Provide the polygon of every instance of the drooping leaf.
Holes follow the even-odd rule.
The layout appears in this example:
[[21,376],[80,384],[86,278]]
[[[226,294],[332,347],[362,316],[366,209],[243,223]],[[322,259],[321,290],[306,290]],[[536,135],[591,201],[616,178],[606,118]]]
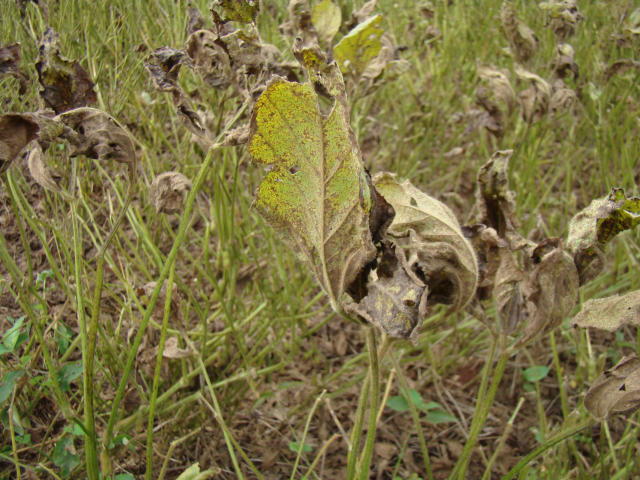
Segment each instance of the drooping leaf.
[[548,112],[552,92],[550,84],[541,77],[516,65],[515,72],[518,77],[528,83],[529,87],[519,93],[518,98],[521,106],[523,119],[529,123],[540,120]]
[[593,278],[602,269],[602,258],[604,245],[620,232],[636,227],[640,222],[640,198],[626,196],[623,189],[618,188],[612,190],[607,197],[593,200],[591,204],[574,216],[570,222],[566,246],[572,254],[580,275],[581,284]]
[[[292,83],[276,77],[256,102],[252,117],[249,150],[254,162],[270,166],[271,170],[258,188],[254,205],[267,221],[288,240],[328,295],[335,309],[341,311],[340,303],[342,295],[364,266],[374,258],[376,252],[369,229],[369,220],[372,198],[360,153],[348,120],[349,116],[341,77],[338,73],[327,78],[332,81],[327,90],[336,93],[332,110],[327,117],[322,114],[319,107],[317,95],[311,85]],[[329,68],[337,72],[337,66],[333,63]]]
[[459,224],[452,211],[442,203],[419,190],[408,181],[399,184],[391,174],[381,173],[373,179],[376,189],[395,210],[395,216],[386,234],[405,254],[409,268],[428,286],[430,303],[444,303],[450,305],[452,310],[462,309],[474,295],[478,279],[478,270],[475,252],[462,233]]
[[6,400],[10,398],[15,387],[16,383],[26,373],[23,369],[6,372],[0,384],[0,406],[2,406]]
[[27,75],[20,69],[21,51],[21,47],[19,43],[12,44],[0,47],[0,78],[6,75],[14,76],[18,81],[20,85],[18,94],[25,94],[27,87]]
[[334,56],[340,67],[343,73],[352,75],[359,77],[364,71],[369,64],[379,53],[382,47],[381,38],[384,31],[380,28],[383,18],[381,15],[375,15],[357,26],[341,39],[339,43],[333,49]]
[[392,36],[385,32],[380,39],[382,46],[377,56],[372,59],[362,73],[362,78],[375,82],[383,77],[386,80],[393,80],[403,73],[407,71],[411,68],[411,64],[405,60],[397,58],[397,48]]
[[551,67],[557,76],[564,78],[571,74],[572,74],[573,78],[577,78],[579,74],[579,68],[575,61],[575,50],[569,43],[563,43],[556,46],[555,52],[555,56],[552,62]]
[[557,79],[552,85],[552,95],[550,101],[550,109],[552,113],[565,112],[572,112],[577,104],[578,100],[576,92],[570,88],[566,86],[562,79]]
[[500,70],[489,67],[480,67],[478,70],[478,76],[481,81],[476,90],[476,101],[488,114],[492,121],[485,125],[488,130],[499,138],[504,134],[506,126],[507,119],[515,107],[516,103],[515,94],[511,85],[509,72],[506,70]]
[[28,155],[27,162],[30,174],[37,183],[44,188],[52,192],[59,194],[64,194],[54,177],[50,169],[46,165],[44,158],[44,154],[40,145],[38,144],[32,148]]
[[626,294],[610,296],[605,298],[591,299],[584,303],[581,310],[573,319],[572,323],[583,328],[591,327],[613,332],[614,331],[625,325],[640,326],[640,289]]
[[185,176],[178,172],[166,172],[157,176],[153,181],[150,187],[150,198],[155,208],[156,212],[169,213],[175,213],[180,211],[185,198],[192,185],[190,180]]
[[213,0],[211,7],[211,11],[215,22],[221,22],[236,21],[242,23],[253,23],[259,11],[259,0]]
[[24,114],[5,114],[0,117],[0,174],[4,173],[10,165],[13,160],[17,157],[26,145],[36,138],[39,130],[39,125],[30,115]]
[[47,106],[53,109],[57,114],[78,107],[86,106],[97,102],[97,96],[94,90],[94,84],[86,70],[76,61],[65,58],[60,53],[59,35],[51,28],[47,28],[39,44],[39,56],[36,65],[39,80],[43,88],[41,95]]
[[582,19],[582,15],[580,14],[576,0],[552,0],[554,1],[543,2],[538,5],[543,11],[546,11],[549,17],[549,26],[556,36],[562,39],[574,34],[576,29],[577,23]]
[[499,323],[501,331],[507,334],[512,334],[522,324],[526,317],[526,300],[522,291],[521,284],[525,278],[524,274],[517,264],[514,253],[508,248],[500,248],[499,253],[499,265],[495,275],[494,286],[493,291]]
[[523,21],[519,19],[512,3],[508,0],[504,0],[501,7],[500,14],[500,19],[513,55],[518,62],[525,62],[530,59],[537,49],[537,40],[534,33]]
[[585,408],[593,415],[600,419],[616,413],[631,413],[640,407],[640,358],[636,356],[625,356],[614,367],[606,371],[595,381],[586,394],[584,401]]
[[313,7],[311,14],[311,21],[319,37],[320,41],[326,44],[330,43],[333,38],[338,31],[342,22],[342,13],[340,7],[336,5],[330,0],[322,0]]

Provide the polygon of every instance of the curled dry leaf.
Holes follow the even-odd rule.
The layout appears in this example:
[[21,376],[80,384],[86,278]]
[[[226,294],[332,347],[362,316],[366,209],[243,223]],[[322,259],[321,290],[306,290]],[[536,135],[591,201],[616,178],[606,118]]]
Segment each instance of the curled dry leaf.
[[63,194],[63,192],[54,177],[50,169],[46,165],[43,151],[40,145],[36,144],[31,150],[28,155],[27,161],[30,174],[37,183],[44,188],[54,193]]
[[325,44],[329,44],[339,29],[342,22],[342,13],[340,7],[336,5],[330,0],[322,0],[314,5],[311,14],[311,20],[312,24],[315,29],[321,43]]
[[500,19],[513,55],[518,62],[525,62],[530,59],[537,49],[537,40],[533,31],[523,22],[518,18],[513,4],[509,1],[505,0],[502,4],[500,12]]
[[640,61],[635,60],[626,58],[628,59],[624,59],[618,60],[614,62],[608,66],[604,73],[604,78],[608,81],[612,77],[617,74],[621,74],[631,69],[634,69],[640,72]]
[[241,23],[253,23],[259,11],[259,0],[214,0],[211,5],[211,12],[214,20],[217,24],[230,21],[235,21]]
[[163,358],[173,359],[177,359],[186,358],[193,355],[193,352],[188,349],[183,349],[179,348],[179,343],[177,337],[171,337],[166,340],[162,354]]
[[570,221],[567,242],[567,247],[572,254],[580,276],[580,284],[584,283],[595,277],[602,268],[602,258],[604,245],[620,232],[633,228],[640,223],[640,197],[627,197],[623,189],[618,188],[612,190],[607,197],[593,200],[591,204],[574,216]]
[[152,183],[150,187],[150,197],[156,212],[169,213],[176,213],[180,211],[185,198],[192,185],[191,181],[185,176],[178,172],[166,172],[157,176]]
[[377,0],[370,0],[365,2],[361,8],[353,11],[351,21],[349,22],[348,29],[351,30],[357,26],[357,25],[362,23],[371,16],[377,4]]
[[190,35],[186,43],[186,52],[191,60],[192,60],[196,70],[206,83],[215,88],[225,88],[231,84],[233,80],[231,65],[231,61],[224,44],[215,33],[209,30],[198,30]]
[[529,123],[537,121],[544,117],[548,111],[551,97],[551,87],[549,83],[541,77],[516,65],[515,71],[516,75],[524,81],[529,82],[530,86],[526,89],[520,92],[518,96],[522,111],[522,116],[525,121]]
[[205,20],[199,8],[194,7],[191,3],[187,13],[188,16],[186,32],[188,36],[189,35],[196,31],[204,28],[205,24]]
[[506,70],[500,70],[489,67],[480,67],[478,70],[478,75],[480,79],[480,83],[476,90],[476,101],[488,114],[491,120],[485,124],[486,128],[497,137],[501,137],[504,133],[507,120],[514,108],[516,103],[515,94],[511,86],[509,72]]
[[257,190],[254,205],[266,220],[287,239],[327,293],[335,310],[342,311],[340,304],[342,296],[360,272],[376,255],[369,228],[369,217],[372,205],[372,197],[358,146],[349,124],[349,115],[343,81],[334,62],[326,67],[330,73],[323,76],[327,91],[334,96],[334,104],[328,116],[324,116],[319,108],[317,95],[312,85],[292,83],[276,76],[256,103],[251,120],[249,150],[253,161],[272,168]]
[[573,78],[577,78],[579,73],[578,67],[574,60],[575,52],[572,46],[567,43],[563,43],[556,46],[555,52],[555,56],[552,62],[551,67],[558,77],[564,78],[572,74]]
[[76,61],[65,58],[60,53],[59,35],[52,28],[48,28],[39,43],[39,54],[36,66],[39,80],[43,88],[41,95],[47,106],[53,109],[57,114],[78,107],[89,105],[97,102],[97,97],[94,89],[94,84],[86,70]]
[[572,323],[575,326],[579,326],[584,328],[591,327],[613,332],[625,325],[640,326],[640,289],[623,295],[616,295],[604,298],[595,299],[591,299],[584,303],[580,312],[573,318]]
[[411,65],[408,61],[397,58],[397,48],[391,35],[384,33],[380,39],[382,46],[378,54],[367,66],[362,73],[362,78],[375,82],[383,77],[386,80],[392,80],[410,69]]
[[333,50],[333,54],[343,73],[352,75],[358,77],[364,72],[366,68],[379,53],[382,47],[381,38],[384,32],[381,27],[383,17],[380,15],[376,15],[361,23],[343,37]]
[[12,44],[0,47],[0,78],[6,75],[10,75],[16,78],[20,84],[19,93],[24,94],[27,88],[27,75],[21,71],[19,64],[21,59],[21,48],[19,43]]
[[565,85],[565,84],[561,79],[557,79],[552,86],[552,95],[550,101],[550,110],[555,113],[562,112],[572,112],[578,101],[577,95],[575,91]]
[[508,248],[500,248],[499,253],[499,265],[495,274],[493,292],[495,300],[498,318],[501,331],[508,335],[512,334],[522,324],[526,317],[526,300],[523,295],[521,288],[521,284],[525,278],[524,274],[517,264],[516,258],[513,252]]
[[565,38],[574,34],[578,23],[582,19],[582,15],[580,14],[576,0],[554,0],[556,1],[543,2],[538,5],[542,10],[547,12],[549,19],[548,25],[558,38]]
[[462,309],[474,296],[478,278],[478,268],[474,250],[462,233],[460,226],[453,213],[446,205],[420,191],[407,180],[401,183],[397,182],[392,174],[382,173],[375,176],[373,180],[376,189],[394,209],[395,216],[387,232],[387,236],[396,246],[396,250],[401,249],[411,272],[428,287],[430,304],[441,303],[450,305],[452,310]]
[[90,158],[97,159],[101,161],[110,160],[131,165],[135,163],[136,156],[133,142],[130,135],[108,114],[99,109],[87,108],[79,108],[65,112],[57,117],[67,126],[62,136],[67,139],[73,148],[70,156],[84,155]]
[[584,401],[585,408],[598,419],[602,419],[612,414],[634,412],[640,405],[640,359],[636,356],[625,356],[614,367],[606,371],[595,381],[586,394]]
[[39,131],[39,126],[36,120],[30,114],[5,114],[0,117],[0,174],[4,173],[10,165],[13,160],[17,157],[26,145],[36,138]]

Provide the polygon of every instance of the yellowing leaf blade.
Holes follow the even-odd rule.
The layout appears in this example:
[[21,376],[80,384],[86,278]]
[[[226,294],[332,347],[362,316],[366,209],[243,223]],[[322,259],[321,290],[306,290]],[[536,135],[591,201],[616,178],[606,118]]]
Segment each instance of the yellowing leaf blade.
[[364,21],[348,33],[334,48],[333,52],[342,72],[352,74],[359,76],[377,55],[382,47],[381,37],[384,32],[380,27],[383,17],[379,14]]

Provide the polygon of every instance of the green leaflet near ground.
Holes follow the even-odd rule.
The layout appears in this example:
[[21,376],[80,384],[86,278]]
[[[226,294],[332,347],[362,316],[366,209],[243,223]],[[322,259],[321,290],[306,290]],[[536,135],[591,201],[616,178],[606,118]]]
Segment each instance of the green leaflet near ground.
[[[281,233],[313,272],[337,310],[341,295],[360,271],[376,254],[369,230],[369,214],[371,207],[371,195],[358,147],[348,122],[348,114],[344,101],[336,101],[329,115],[325,117],[320,111],[316,93],[309,84],[292,83],[276,77],[257,101],[251,121],[249,148],[253,161],[273,167],[259,187],[254,202],[255,207],[272,226]],[[344,90],[344,85],[332,85],[336,88]]]
[[376,15],[361,23],[347,34],[342,39],[333,49],[334,56],[344,74],[352,74],[359,76],[369,64],[378,54],[382,47],[381,37],[384,32],[380,27],[383,17],[380,15]]

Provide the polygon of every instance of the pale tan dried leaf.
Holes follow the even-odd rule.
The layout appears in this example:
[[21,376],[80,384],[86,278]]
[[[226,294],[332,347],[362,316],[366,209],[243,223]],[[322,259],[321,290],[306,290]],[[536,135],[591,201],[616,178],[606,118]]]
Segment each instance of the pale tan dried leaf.
[[640,289],[623,295],[616,295],[604,298],[591,299],[584,303],[581,310],[573,319],[572,324],[584,328],[591,327],[613,332],[625,325],[640,326]]
[[350,30],[371,16],[377,4],[377,0],[370,0],[365,2],[361,8],[357,10],[352,13],[352,19],[350,23],[348,28]]
[[185,176],[178,172],[166,172],[157,176],[152,183],[150,187],[150,197],[156,212],[169,213],[176,213],[180,211],[185,198],[192,185],[191,181]]
[[387,33],[383,33],[380,39],[382,46],[378,54],[367,66],[362,73],[362,77],[372,80],[381,75],[389,63],[395,59],[396,55],[396,47],[392,37]]
[[601,419],[616,413],[633,413],[640,405],[640,359],[636,356],[625,356],[614,367],[604,372],[592,385],[585,396],[584,403],[586,409],[597,418]]
[[478,74],[480,82],[476,90],[476,101],[488,114],[491,117],[492,121],[485,124],[486,128],[497,137],[501,137],[504,133],[507,121],[516,104],[516,98],[510,82],[510,76],[508,70],[500,70],[490,67],[478,67]]
[[578,101],[578,98],[576,92],[570,88],[566,86],[562,80],[558,79],[553,84],[553,93],[550,102],[550,110],[555,113],[562,112],[573,112]]
[[203,79],[211,86],[215,88],[226,88],[235,80],[235,76],[232,72],[231,63],[231,59],[218,35],[209,30],[197,30],[188,37],[186,44],[186,51],[193,62],[196,70]]
[[543,2],[539,4],[540,8],[548,13],[548,22],[549,26],[556,36],[562,39],[574,34],[578,23],[582,19],[582,15],[580,14],[576,0],[554,0],[556,1]]
[[429,303],[444,303],[450,305],[452,310],[462,309],[473,298],[478,280],[478,267],[474,250],[463,234],[454,213],[444,204],[420,191],[407,180],[399,184],[393,175],[386,173],[379,173],[372,179],[376,189],[395,210],[395,216],[387,232],[387,236],[405,253],[409,268],[424,280],[429,290]]
[[551,97],[551,87],[549,83],[541,77],[524,69],[516,64],[515,71],[516,75],[524,81],[529,82],[530,86],[526,89],[519,93],[518,97],[521,105],[523,119],[529,123],[537,121],[544,117],[548,111]]
[[58,184],[54,179],[50,170],[47,166],[44,159],[44,154],[39,144],[36,144],[31,150],[28,155],[27,161],[29,170],[31,175],[36,182],[37,183],[44,188],[52,192],[60,194],[63,193]]
[[163,358],[173,359],[177,359],[186,358],[193,355],[193,352],[188,349],[180,349],[178,339],[175,337],[171,337],[166,340],[162,354]]
[[5,172],[11,163],[30,142],[37,137],[39,130],[39,126],[33,117],[27,114],[5,114],[0,117],[0,174]]
[[250,132],[248,125],[242,125],[242,126],[229,130],[225,135],[224,139],[222,143],[223,146],[236,146],[245,144],[248,141]]
[[501,331],[508,335],[512,334],[523,322],[526,317],[525,299],[522,293],[520,284],[524,280],[525,276],[518,266],[514,253],[509,248],[501,248],[499,252],[500,263],[495,274],[493,293]]
[[579,74],[579,69],[574,59],[575,53],[573,47],[567,43],[558,44],[555,50],[555,56],[552,62],[551,67],[558,77],[564,78],[571,74],[573,78],[577,78]]
[[530,59],[537,49],[537,39],[533,31],[522,21],[518,18],[513,4],[510,1],[506,0],[502,4],[500,14],[501,23],[503,27],[513,55],[518,62],[525,62]]

